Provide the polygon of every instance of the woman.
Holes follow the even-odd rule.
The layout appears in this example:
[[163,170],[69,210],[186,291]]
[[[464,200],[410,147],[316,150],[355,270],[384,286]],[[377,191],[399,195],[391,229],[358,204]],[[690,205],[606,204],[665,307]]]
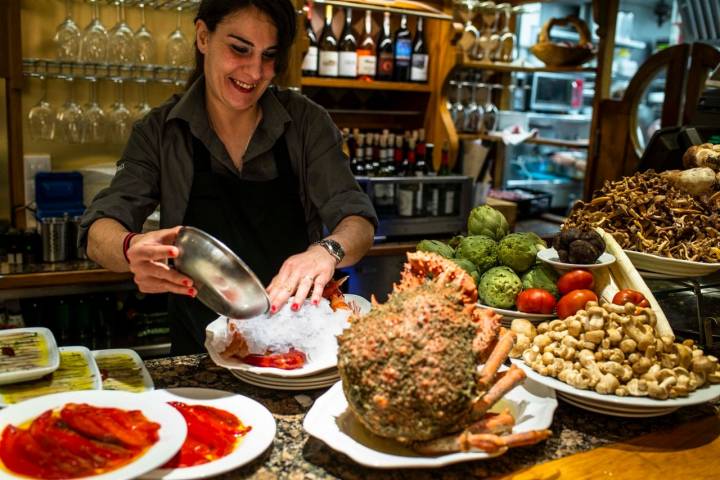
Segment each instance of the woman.
[[[169,310],[173,354],[201,352],[207,323],[218,316],[194,298],[197,293],[190,279],[168,266],[167,261],[179,254],[173,245],[181,224],[198,227],[219,238],[247,262],[267,287],[274,313],[290,299],[296,311],[307,297],[317,306],[323,289],[336,268],[356,263],[370,248],[377,220],[371,203],[355,182],[341,148],[342,138],[326,111],[299,94],[270,87],[275,75],[284,71],[295,32],[295,13],[290,0],[202,0],[196,19],[196,69],[183,96],[175,96],[135,125],[110,187],[97,195],[82,221],[89,257],[113,271],[131,271],[140,290],[149,293],[171,292]],[[162,230],[137,235],[159,202]],[[323,224],[332,234],[322,239]]]

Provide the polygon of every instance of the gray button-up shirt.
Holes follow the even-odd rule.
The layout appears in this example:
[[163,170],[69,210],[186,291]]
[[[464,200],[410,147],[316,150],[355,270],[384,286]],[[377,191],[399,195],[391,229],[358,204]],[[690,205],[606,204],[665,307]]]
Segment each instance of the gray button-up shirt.
[[291,166],[299,182],[299,194],[303,206],[310,242],[321,238],[323,225],[331,232],[344,217],[355,215],[365,217],[377,227],[376,214],[369,198],[359,187],[350,170],[347,157],[343,154],[341,134],[325,110],[299,93],[269,88],[260,99],[263,117],[248,146],[241,171],[234,165],[223,144],[210,125],[205,104],[205,80],[201,77],[182,95],[176,95],[135,124],[110,186],[99,193],[86,211],[82,220],[80,242],[86,245],[88,228],[97,219],[107,217],[117,220],[129,230],[139,232],[146,218],[160,205],[160,228],[168,228],[182,224],[189,198],[193,179],[192,135],[202,142],[211,154],[211,169],[229,171],[246,180],[272,180],[278,176],[272,152],[273,144],[283,136],[287,143]]

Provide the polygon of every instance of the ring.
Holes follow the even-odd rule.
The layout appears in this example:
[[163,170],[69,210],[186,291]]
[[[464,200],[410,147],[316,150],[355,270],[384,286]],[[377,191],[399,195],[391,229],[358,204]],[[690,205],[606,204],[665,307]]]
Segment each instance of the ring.
[[286,285],[285,287],[284,285],[284,288],[288,293],[292,293],[293,291],[294,290],[290,287]]
[[314,283],[314,278],[308,275],[306,275],[301,278],[304,280],[306,280],[312,283],[313,281]]

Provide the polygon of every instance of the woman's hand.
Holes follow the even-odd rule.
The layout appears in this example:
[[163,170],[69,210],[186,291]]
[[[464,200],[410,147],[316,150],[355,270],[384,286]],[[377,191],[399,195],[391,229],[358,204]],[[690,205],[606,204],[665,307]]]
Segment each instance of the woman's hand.
[[303,253],[291,256],[283,264],[279,272],[273,279],[267,289],[271,303],[270,312],[274,313],[280,310],[290,297],[293,297],[291,309],[296,312],[311,292],[311,302],[315,305],[319,304],[325,285],[331,280],[337,263],[335,258],[326,250],[322,246],[312,245]]
[[159,293],[170,292],[183,295],[196,296],[198,291],[193,287],[193,281],[188,277],[183,275],[168,265],[167,260],[178,256],[179,250],[173,245],[181,227],[176,227],[171,229],[164,229],[137,235],[131,239],[130,246],[127,251],[130,271],[134,274],[134,280],[141,292],[148,293]]

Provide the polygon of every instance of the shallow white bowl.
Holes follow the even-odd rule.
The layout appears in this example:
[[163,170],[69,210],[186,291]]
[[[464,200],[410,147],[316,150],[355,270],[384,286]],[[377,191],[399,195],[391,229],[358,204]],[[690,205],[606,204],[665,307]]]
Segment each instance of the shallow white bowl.
[[671,258],[640,252],[628,250],[624,250],[635,267],[639,270],[661,275],[665,278],[678,278],[699,277],[711,274],[720,270],[720,263],[708,263],[691,261]]

